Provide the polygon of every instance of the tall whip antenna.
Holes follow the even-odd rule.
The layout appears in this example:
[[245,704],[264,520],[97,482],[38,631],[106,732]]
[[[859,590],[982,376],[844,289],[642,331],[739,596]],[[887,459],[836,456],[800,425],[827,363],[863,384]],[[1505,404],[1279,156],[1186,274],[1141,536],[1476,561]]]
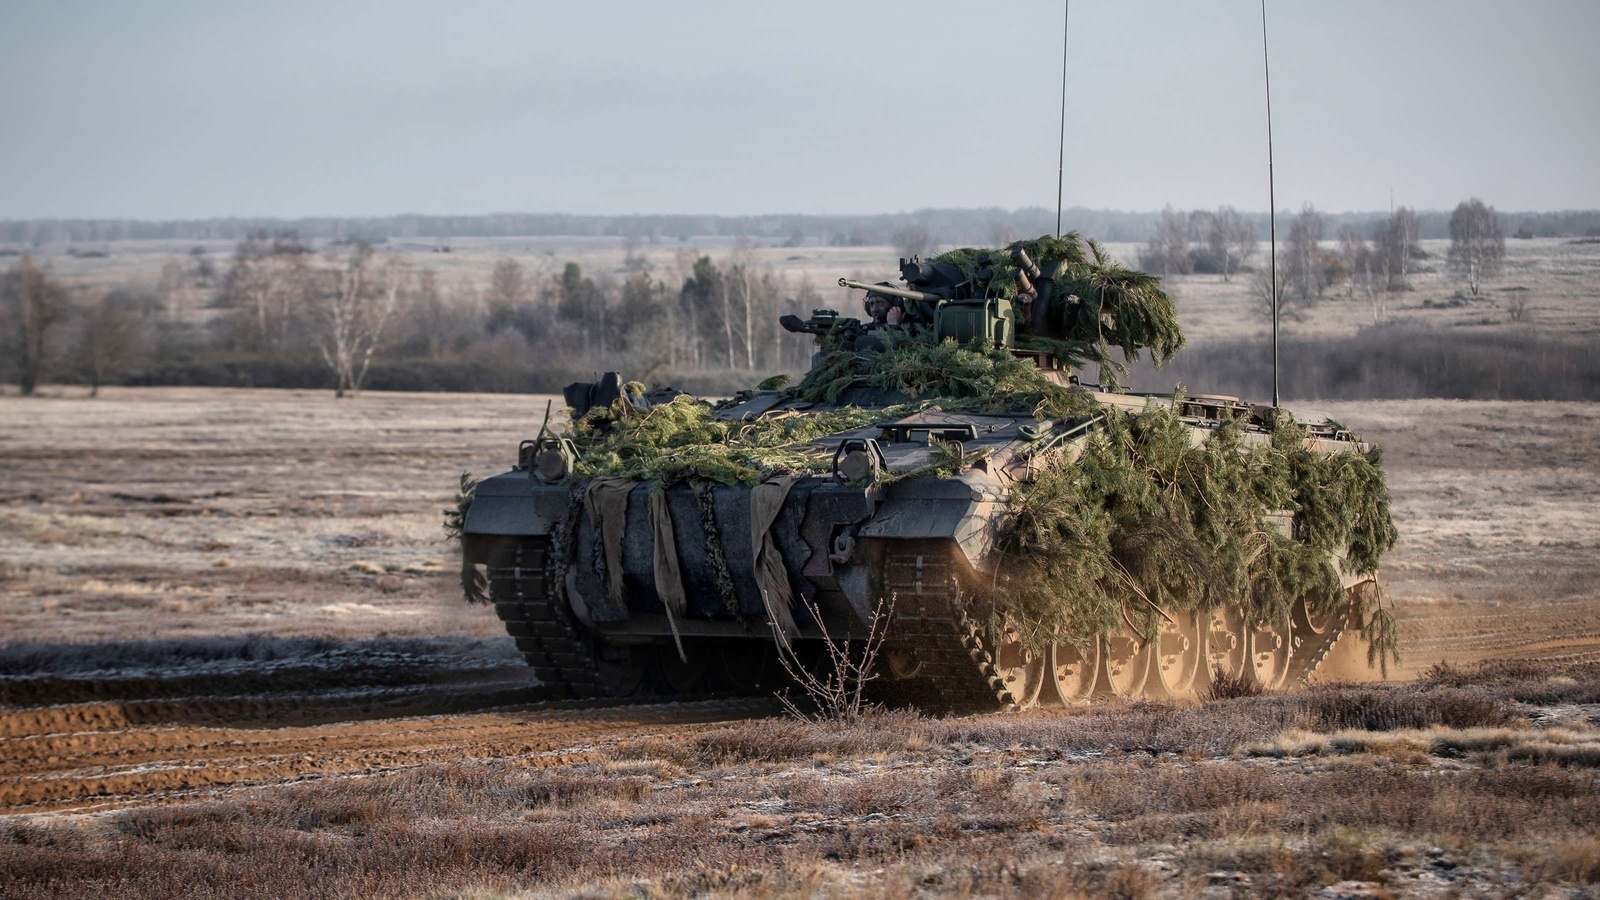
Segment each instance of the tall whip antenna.
[[1269,162],[1269,217],[1271,328],[1273,381],[1273,406],[1276,410],[1280,404],[1279,381],[1279,347],[1278,288],[1276,262],[1275,185],[1273,166],[1270,88],[1270,70],[1267,37],[1266,0],[1261,0],[1263,55],[1265,82],[1268,156]]
[[1061,109],[1060,131],[1058,145],[1058,203],[1056,223],[1056,237],[1060,237],[1062,233],[1062,211],[1064,184],[1063,178],[1064,164],[1065,119],[1066,107],[1067,39],[1070,8],[1070,0],[1064,0],[1062,68]]

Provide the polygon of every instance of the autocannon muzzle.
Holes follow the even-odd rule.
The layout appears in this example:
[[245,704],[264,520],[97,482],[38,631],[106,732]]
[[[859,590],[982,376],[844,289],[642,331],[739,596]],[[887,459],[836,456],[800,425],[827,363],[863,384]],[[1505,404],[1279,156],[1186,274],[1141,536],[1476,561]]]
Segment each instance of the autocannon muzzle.
[[935,294],[892,287],[885,285],[866,284],[841,277],[838,282],[839,286],[847,288],[863,290],[879,294],[913,301],[935,303],[945,298]]

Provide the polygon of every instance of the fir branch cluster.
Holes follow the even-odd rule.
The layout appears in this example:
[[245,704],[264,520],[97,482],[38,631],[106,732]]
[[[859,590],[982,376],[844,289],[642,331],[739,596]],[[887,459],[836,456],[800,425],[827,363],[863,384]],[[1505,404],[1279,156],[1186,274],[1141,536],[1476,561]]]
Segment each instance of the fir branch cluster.
[[[1039,647],[1058,639],[1083,643],[1130,623],[1144,635],[1154,634],[1157,607],[1171,611],[1208,610],[1226,604],[1242,610],[1247,626],[1288,625],[1295,601],[1309,597],[1312,614],[1335,610],[1345,599],[1339,571],[1371,576],[1396,537],[1379,451],[1324,454],[1313,447],[1304,428],[1284,415],[1268,441],[1248,441],[1239,421],[1223,423],[1205,444],[1194,446],[1187,427],[1173,410],[1165,408],[1136,415],[1107,410],[1103,430],[1092,436],[1077,458],[1046,465],[1032,483],[1017,485],[1012,501],[1016,519],[1006,547],[1009,576],[996,582],[990,613],[1021,624],[1023,639]],[[1359,611],[1373,620],[1366,630],[1382,662],[1398,655],[1391,622],[1378,608]],[[1293,513],[1293,526],[1285,532],[1267,519],[1274,509]]]

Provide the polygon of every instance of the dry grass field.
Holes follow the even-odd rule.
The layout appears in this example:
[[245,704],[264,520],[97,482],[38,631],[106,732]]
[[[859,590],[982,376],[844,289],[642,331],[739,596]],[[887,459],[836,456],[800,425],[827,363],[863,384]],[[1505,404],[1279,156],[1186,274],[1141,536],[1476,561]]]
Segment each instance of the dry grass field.
[[[1600,242],[1565,237],[1506,241],[1505,270],[1500,278],[1485,282],[1477,298],[1446,271],[1449,240],[1427,240],[1419,243],[1427,258],[1415,261],[1409,280],[1413,290],[1378,296],[1382,321],[1476,331],[1501,329],[1510,323],[1510,308],[1519,297],[1526,305],[1524,322],[1535,329],[1565,336],[1593,336],[1600,333]],[[1250,294],[1248,275],[1226,282],[1213,275],[1177,275],[1170,280],[1186,335],[1194,346],[1268,331],[1268,323]],[[1343,285],[1328,290],[1322,300],[1307,309],[1302,319],[1282,322],[1284,333],[1301,337],[1330,338],[1348,336],[1375,322],[1374,305],[1359,293],[1349,294]],[[1135,260],[1138,247],[1114,244],[1114,252],[1123,259]],[[1266,250],[1264,245],[1253,264],[1264,265]]]
[[78,388],[51,389],[40,399],[0,398],[0,896],[250,896],[582,895],[1379,896],[1582,895],[1600,880],[1600,404],[1417,401],[1325,405],[1301,411],[1335,416],[1385,446],[1401,539],[1383,578],[1402,623],[1405,684],[1330,684],[1282,696],[935,721],[897,713],[848,727],[798,726],[763,701],[717,701],[594,709],[544,702],[490,613],[461,604],[439,522],[460,470],[497,471],[543,416],[544,397],[368,394],[350,402],[320,392],[114,388],[89,401]]

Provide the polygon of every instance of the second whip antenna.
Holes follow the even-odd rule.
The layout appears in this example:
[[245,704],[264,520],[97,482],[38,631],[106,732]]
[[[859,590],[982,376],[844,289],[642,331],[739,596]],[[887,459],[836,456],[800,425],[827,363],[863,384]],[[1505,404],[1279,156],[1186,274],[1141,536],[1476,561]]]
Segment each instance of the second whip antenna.
[[1066,98],[1067,50],[1067,38],[1070,7],[1070,0],[1064,0],[1063,25],[1062,73],[1060,130],[1058,142],[1058,201],[1055,233],[1058,238],[1062,235],[1062,209],[1064,185],[1063,175],[1064,169],[1064,154]]

